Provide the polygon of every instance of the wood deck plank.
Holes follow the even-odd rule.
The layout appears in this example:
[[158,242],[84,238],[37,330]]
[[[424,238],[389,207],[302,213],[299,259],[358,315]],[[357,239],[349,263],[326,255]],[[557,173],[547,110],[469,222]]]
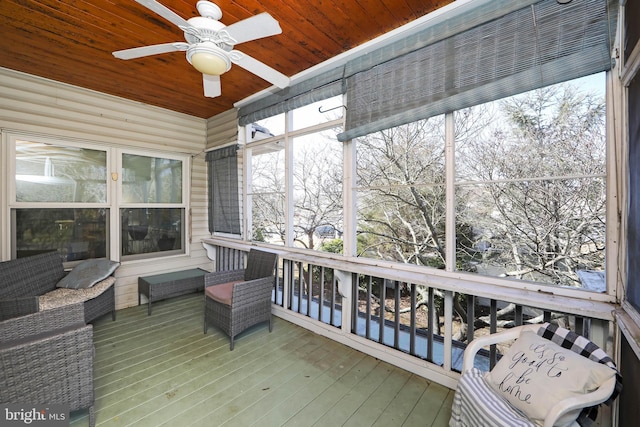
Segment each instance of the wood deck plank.
[[358,427],[364,425],[373,425],[375,422],[385,410],[391,401],[406,382],[410,374],[400,369],[390,365],[386,366],[387,375],[381,383],[376,388],[372,388],[368,397],[359,407],[354,410],[349,419],[345,421],[344,426]]
[[300,390],[296,394],[273,409],[267,416],[259,420],[256,425],[296,425],[303,426],[312,424],[313,420],[302,412],[312,403],[321,402],[319,406],[325,409],[330,408],[333,402],[348,391],[357,374],[354,373],[362,370],[369,371],[375,366],[375,359],[364,357],[360,354],[355,355],[344,359],[310,383],[308,387]]
[[448,427],[451,414],[451,408],[453,403],[453,399],[455,391],[453,390],[448,390],[447,397],[442,403],[440,410],[437,416],[432,425],[432,427]]
[[[134,399],[141,401],[140,405],[125,411],[129,419],[149,425],[158,425],[175,413],[184,412],[199,404],[208,393],[215,394],[231,386],[241,378],[249,375],[269,364],[277,366],[283,352],[287,352],[287,345],[291,343],[304,346],[305,341],[297,342],[295,338],[286,335],[277,340],[258,345],[259,349],[249,351],[245,354],[238,353],[231,355],[228,349],[228,341],[221,347],[204,356],[195,366],[189,365],[187,371],[184,364],[180,364],[161,374],[163,378],[173,373],[171,380],[165,380],[153,387],[142,387]],[[132,399],[121,401],[125,405],[130,405]],[[283,337],[290,337],[283,341]]]
[[[335,404],[312,424],[317,426],[328,425],[343,425],[349,421],[353,415],[363,404],[369,400],[380,386],[382,386],[394,369],[386,363],[378,362],[374,368],[368,372],[345,394],[339,397]],[[362,420],[358,419],[358,424],[363,425]]]
[[[280,371],[268,376],[264,376],[260,382],[238,394],[230,404],[215,411],[202,415],[194,426],[201,425],[207,426],[211,424],[207,421],[212,417],[223,421],[219,425],[242,426],[251,426],[257,415],[268,411],[287,394],[289,388],[300,375],[300,371],[307,371],[308,360],[298,360],[291,363],[284,365]],[[313,356],[322,352],[315,349]]]
[[[237,338],[234,351],[229,351],[229,337],[215,328],[209,328],[208,334],[203,334],[203,298],[200,292],[154,303],[153,315],[148,316],[146,305],[120,310],[114,323],[108,315],[94,323],[95,367],[96,425],[113,427],[202,426],[307,426],[345,425],[350,426],[391,425],[429,425],[445,427],[448,422],[453,392],[365,354],[275,317],[273,333],[263,324],[246,331]],[[71,427],[88,426],[87,410],[71,413]]]
[[410,375],[405,383],[401,388],[394,398],[385,409],[385,410],[372,426],[387,427],[392,425],[397,426],[404,425],[407,418],[411,413],[424,391],[427,380],[418,377],[414,375]]
[[[237,367],[242,372],[242,376],[232,372],[227,378],[218,378],[213,382],[198,390],[197,402],[193,399],[178,413],[174,417],[174,423],[170,422],[166,425],[175,425],[175,420],[190,426],[198,425],[198,421],[203,418],[207,420],[213,417],[217,420],[224,420],[239,413],[250,401],[242,397],[249,390],[263,390],[265,380],[281,373],[282,366],[287,364],[285,354],[286,350],[270,355],[262,355],[254,359],[252,363]],[[297,353],[302,357],[312,362],[323,353],[322,349],[312,343],[302,341]],[[200,410],[195,410],[197,406]]]
[[[405,421],[403,425],[415,425],[418,423],[428,426],[438,425],[437,420],[443,410],[443,406],[451,390],[431,381],[424,390],[422,395]],[[450,416],[451,401],[447,407],[446,422],[448,423]]]

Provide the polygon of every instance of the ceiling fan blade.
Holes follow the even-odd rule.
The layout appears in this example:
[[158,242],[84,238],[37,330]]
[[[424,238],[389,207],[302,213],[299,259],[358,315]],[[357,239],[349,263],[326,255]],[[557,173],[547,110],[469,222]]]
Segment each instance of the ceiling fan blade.
[[221,91],[220,76],[203,74],[203,83],[204,93],[205,97],[217,97],[221,95]]
[[270,36],[282,33],[282,31],[277,20],[276,20],[269,14],[264,12],[254,16],[230,25],[223,29],[235,42],[235,44]]
[[146,46],[122,50],[113,52],[113,55],[117,58],[125,60],[160,54],[169,52],[180,51],[186,51],[189,45],[183,42],[176,42],[172,43],[168,43]]
[[144,6],[167,20],[175,25],[179,27],[184,26],[189,26],[188,22],[183,18],[178,15],[168,8],[154,0],[137,0],[135,1]]
[[250,56],[236,50],[234,55],[231,55],[232,62],[261,78],[271,83],[280,88],[285,88],[289,85],[290,81],[289,77],[272,68]]

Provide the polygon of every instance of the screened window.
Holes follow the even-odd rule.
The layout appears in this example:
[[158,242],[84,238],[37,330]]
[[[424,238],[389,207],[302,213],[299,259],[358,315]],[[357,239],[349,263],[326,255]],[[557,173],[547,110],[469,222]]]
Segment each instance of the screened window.
[[15,168],[11,215],[12,245],[13,256],[19,258],[44,252],[57,251],[68,261],[105,257],[109,247],[109,217],[107,173],[107,151],[87,148],[75,145],[20,139],[12,140],[15,151]]
[[120,218],[121,228],[121,254],[124,259],[142,257],[159,252],[172,253],[184,253],[184,234],[185,212],[183,200],[184,161],[179,159],[123,153],[121,158],[122,164],[122,176]]
[[481,105],[455,113],[457,129],[468,131],[471,123],[472,132],[456,134],[456,221],[458,230],[465,230],[463,243],[456,248],[456,263],[460,269],[475,273],[604,291],[604,268],[606,229],[606,157],[604,75],[599,74]]
[[342,238],[343,228],[342,184],[343,180],[343,144],[337,141],[336,135],[342,131],[342,119],[344,112],[342,97],[338,96],[297,108],[287,113],[268,118],[246,126],[247,140],[245,160],[249,162],[248,197],[250,231],[252,240],[319,250],[329,241]]
[[121,259],[185,253],[185,178],[187,171],[186,158],[180,157],[142,155],[111,148],[99,149],[89,144],[53,141],[37,138],[25,138],[9,135],[10,148],[14,154],[13,171],[10,188],[11,238],[12,256],[17,258],[50,251],[57,251],[69,262],[92,258],[114,257],[110,248],[117,248]]
[[285,244],[285,172],[284,149],[282,141],[275,141],[270,143],[261,145],[254,148],[250,157],[251,161],[251,169],[250,188],[248,196],[251,218],[251,240],[279,244]]
[[[357,239],[358,255],[380,259],[456,270],[491,276],[605,292],[606,190],[605,82],[603,73],[594,75],[454,112],[453,135],[446,135],[444,115],[369,134],[356,140],[357,164]],[[453,194],[447,194],[445,176],[455,176]],[[447,158],[445,151],[445,140],[453,140],[454,154]],[[447,230],[445,218],[450,214],[455,218],[455,227]],[[453,200],[453,212],[447,212],[447,200]],[[455,242],[455,250],[446,246],[446,241]],[[446,260],[455,252],[455,260]]]
[[445,259],[445,164],[444,115],[420,121],[367,135],[356,140],[357,162],[357,250],[359,256],[389,260],[405,263],[443,267]]
[[325,123],[336,120],[340,120],[344,114],[344,110],[342,96],[338,96],[312,103],[303,107],[292,110],[292,130],[294,131]]
[[248,141],[253,141],[265,139],[277,135],[283,135],[285,132],[285,113],[267,118],[253,123],[247,126],[248,136]]
[[329,240],[341,238],[342,232],[343,205],[342,198],[343,164],[342,145],[335,137],[335,132],[327,131],[320,133],[314,133],[293,139],[293,232],[295,245],[310,249],[321,249],[323,243]]

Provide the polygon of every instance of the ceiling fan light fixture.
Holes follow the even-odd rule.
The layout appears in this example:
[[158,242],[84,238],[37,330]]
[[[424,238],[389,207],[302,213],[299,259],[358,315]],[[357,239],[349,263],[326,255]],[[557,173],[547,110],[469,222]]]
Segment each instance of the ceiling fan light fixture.
[[232,63],[280,88],[286,88],[290,83],[290,79],[285,75],[254,58],[233,49],[236,44],[271,36],[283,33],[278,21],[265,11],[227,26],[220,21],[222,14],[220,7],[208,0],[199,0],[196,6],[201,16],[193,16],[186,20],[156,0],[135,0],[140,4],[173,24],[182,30],[186,42],[165,43],[132,48],[113,52],[114,57],[125,60],[178,51],[186,51],[186,60],[203,75],[204,96],[213,98],[221,95],[220,76],[230,70]]
[[219,48],[212,46],[193,46],[187,50],[187,58],[194,68],[203,74],[220,76],[230,69],[231,63],[226,54],[219,50]]

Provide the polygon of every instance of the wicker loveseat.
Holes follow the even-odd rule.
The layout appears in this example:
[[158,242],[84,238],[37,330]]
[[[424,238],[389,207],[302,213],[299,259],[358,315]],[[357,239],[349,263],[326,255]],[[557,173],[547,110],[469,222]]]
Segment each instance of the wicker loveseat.
[[83,304],[78,303],[65,307],[60,307],[10,319],[0,322],[0,404],[29,405],[68,405],[70,411],[88,409],[89,425],[95,426],[93,363],[94,359],[93,326],[85,324]]
[[8,261],[0,262],[0,321],[60,306],[70,305],[81,302],[84,306],[85,323],[88,323],[105,314],[111,313],[115,321],[115,293],[114,288],[115,278],[111,275],[88,289],[75,289],[59,288],[59,283],[66,275],[61,257],[56,251],[36,255]]

